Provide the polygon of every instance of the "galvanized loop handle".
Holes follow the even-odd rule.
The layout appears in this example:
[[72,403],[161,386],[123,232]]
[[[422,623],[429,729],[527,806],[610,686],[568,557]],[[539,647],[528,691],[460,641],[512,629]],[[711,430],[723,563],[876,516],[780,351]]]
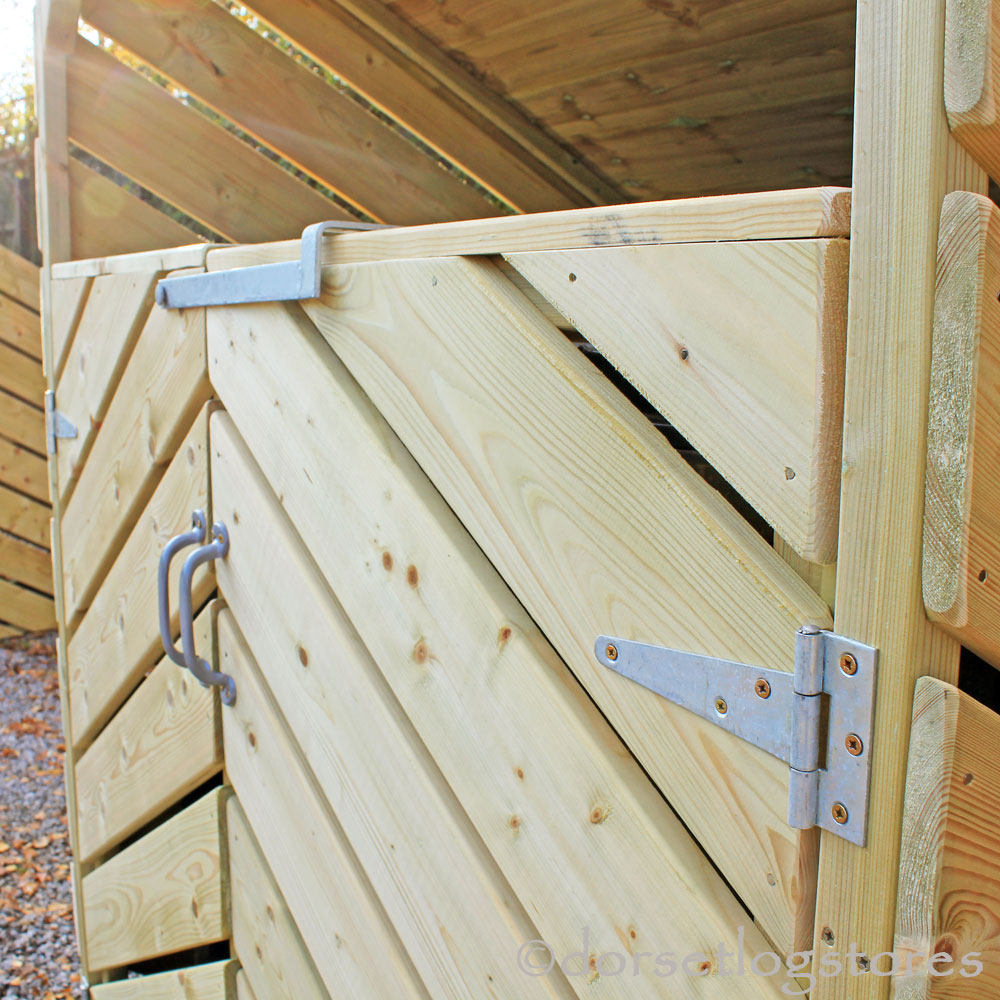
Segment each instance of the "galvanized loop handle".
[[182,667],[186,666],[183,653],[174,646],[170,625],[169,592],[169,579],[170,565],[174,556],[182,549],[192,545],[201,543],[207,539],[208,524],[205,512],[199,509],[192,512],[192,530],[178,535],[170,539],[162,552],[158,566],[158,591],[160,635],[165,654],[176,664]]
[[193,575],[198,567],[204,563],[225,556],[229,549],[229,536],[226,524],[217,521],[212,527],[212,541],[200,547],[186,558],[181,571],[179,587],[179,604],[181,631],[181,641],[185,665],[202,685],[220,687],[222,701],[228,705],[234,705],[236,698],[236,687],[234,679],[229,675],[213,670],[210,664],[196,655],[193,629],[192,588]]

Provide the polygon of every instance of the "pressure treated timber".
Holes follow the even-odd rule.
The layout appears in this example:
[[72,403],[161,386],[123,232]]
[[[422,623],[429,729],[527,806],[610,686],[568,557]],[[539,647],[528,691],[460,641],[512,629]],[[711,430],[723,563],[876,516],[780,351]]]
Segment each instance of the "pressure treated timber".
[[157,306],[151,313],[135,347],[61,522],[67,622],[73,623],[86,606],[134,520],[155,487],[163,468],[171,459],[211,391],[207,381],[204,334],[205,324],[204,310],[169,311]]
[[[435,59],[437,75],[421,63],[421,55],[433,47],[410,31],[405,40],[384,36],[384,21],[374,30],[354,17],[340,3],[318,4],[303,0],[257,0],[253,10],[274,30],[290,40],[445,157],[455,163],[503,201],[526,213],[622,201],[622,194],[532,124],[513,107],[500,100],[450,60]],[[496,117],[477,111],[472,93],[484,95]]]
[[52,372],[45,372],[57,383],[64,365],[66,353],[70,347],[85,306],[92,284],[92,279],[89,275],[56,281],[50,280],[47,284],[50,303],[47,321],[51,328],[52,350]]
[[948,121],[953,135],[992,178],[1000,177],[1000,120],[997,109],[1000,98],[1000,6],[993,0],[948,0],[945,4],[944,67],[944,95]]
[[303,183],[245,143],[80,36],[68,65],[69,135],[76,144],[227,239],[250,242],[295,236],[312,221],[352,217],[334,202]]
[[152,205],[133,194],[72,156],[69,162],[73,257],[82,259],[150,250],[159,247],[189,244],[198,237],[195,233]]
[[102,274],[136,273],[161,271],[166,272],[191,267],[204,267],[207,251],[218,244],[198,243],[183,246],[124,254],[78,261],[67,261],[53,266],[53,282],[86,278],[92,278]]
[[1000,823],[1000,716],[952,686],[927,676],[918,680],[915,692],[904,805],[899,890],[896,914],[895,951],[902,968],[895,992],[896,1000],[992,1000],[1000,991],[1000,852],[995,834]]
[[43,547],[49,547],[49,520],[51,512],[47,505],[4,486],[0,486],[0,523],[5,531]]
[[372,997],[429,998],[336,821],[279,714],[265,694],[250,653],[229,611],[222,611],[217,620],[218,668],[237,677],[237,702],[222,713],[226,769],[249,824],[331,997],[365,999]]
[[52,593],[52,570],[49,551],[9,535],[0,533],[0,565],[3,569],[3,573],[25,585],[47,594]]
[[14,299],[0,293],[0,341],[12,346],[36,359],[41,359],[42,353],[40,330],[40,323],[38,315]]
[[989,199],[969,192],[953,192],[945,199],[941,215],[930,383],[922,572],[924,602],[931,618],[975,652],[1000,668],[1000,398],[1000,319],[997,293],[1000,288],[1000,215]]
[[0,341],[0,389],[41,406],[45,389],[45,383],[41,364],[36,360]]
[[237,1000],[236,981],[238,974],[239,964],[232,959],[213,963],[91,986],[90,993],[93,1000]]
[[37,313],[40,307],[39,269],[37,265],[4,246],[0,246],[0,291]]
[[330,1000],[318,973],[237,799],[231,797],[226,810],[229,845],[233,949],[256,991],[272,1000]]
[[[222,768],[221,722],[217,690],[204,687],[189,673],[164,656],[86,751],[78,756],[75,764],[80,833],[77,856],[81,864],[87,864],[151,820]],[[202,655],[214,648],[213,609],[209,604],[194,621],[195,649]]]
[[237,1000],[257,1000],[245,972],[241,969],[238,973],[236,979],[236,992]]
[[36,500],[48,502],[49,496],[46,459],[1,437],[0,438],[0,483]]
[[[404,570],[404,547],[379,537],[375,549],[359,556],[357,543],[335,538],[346,568],[336,583],[359,590],[352,611],[395,694],[543,937],[562,955],[578,949],[580,929],[586,925],[594,949],[615,948],[625,919],[638,946],[668,939],[680,949],[737,933],[743,914],[663,802],[461,528],[432,496],[433,490],[398,446],[392,458],[412,474],[371,484],[368,490],[393,493],[410,530],[440,555],[441,567],[428,560]],[[212,457],[217,514],[234,526],[230,554],[219,567],[219,585],[261,662],[267,663],[272,689],[310,762],[321,760],[323,737],[333,729],[359,728],[346,747],[383,739],[385,711],[360,698],[349,676],[350,648],[368,658],[350,623],[323,603],[327,588],[225,415],[213,418]],[[392,791],[395,781],[412,786],[411,796],[422,803],[414,764],[392,776],[364,760],[380,761],[384,754],[361,750],[362,760],[348,770],[361,789],[339,800],[352,801],[374,783],[390,798],[408,795]],[[274,544],[265,576],[251,534],[262,526]],[[650,976],[628,980],[626,996],[645,996],[659,988],[650,968]],[[354,511],[340,507],[347,531],[360,538],[367,529],[354,523]],[[654,902],[647,893],[649,870],[659,871],[661,891]],[[339,700],[351,703],[357,723],[330,711]],[[442,883],[458,896],[467,881],[456,873]],[[333,411],[357,424],[362,413],[342,408]],[[356,582],[362,559],[368,565],[363,588]],[[291,589],[286,580],[296,580],[294,603],[281,597]],[[622,988],[610,981],[603,989],[616,996]],[[308,666],[308,686],[301,681],[303,660]],[[659,904],[663,896],[673,900],[668,911]],[[323,397],[340,395],[332,383]],[[323,764],[312,765],[323,783]],[[399,833],[390,836],[399,854]],[[381,531],[394,531],[387,517]],[[334,664],[325,650],[337,650]]]
[[223,940],[229,937],[228,867],[225,810],[229,789],[217,787],[82,878],[90,971],[98,971]]
[[65,504],[76,481],[135,345],[153,305],[155,283],[160,274],[154,273],[100,276],[94,280],[56,389],[56,407],[78,429],[76,438],[60,439],[57,444],[56,460],[61,499]]
[[0,639],[8,638],[20,635],[22,634],[20,629],[6,625],[0,624]]
[[[211,421],[214,516],[231,526],[230,555],[218,563],[219,587],[258,663],[266,664],[268,687],[430,995],[434,996],[489,995],[536,997],[566,996],[565,984],[522,980],[522,973],[508,959],[525,941],[537,939],[538,930],[516,898],[458,802],[390,694],[369,653],[329,591],[229,421],[221,413]],[[434,839],[414,838],[413,831],[434,828]],[[264,579],[257,556],[270,553]],[[250,700],[250,692],[237,680],[239,698]],[[270,539],[266,550],[253,543],[258,536]],[[335,712],[337,703],[352,705],[350,713]],[[337,650],[335,661],[324,658],[324,650]]]
[[[791,669],[792,635],[803,622],[827,622],[830,611],[579,352],[522,299],[487,261],[458,259],[359,266],[332,271],[322,298],[305,305],[311,317],[574,672],[772,938],[791,951],[807,923],[808,896],[798,878],[814,848],[813,834],[788,829],[784,796],[762,794],[771,781],[787,782],[787,768],[595,663],[592,640],[601,632],[747,662]],[[727,772],[742,771],[747,801],[725,806],[717,788],[727,780],[714,770],[727,760]],[[705,773],[716,794],[706,797],[698,781],[682,777]],[[691,749],[702,740],[714,747],[709,761]]]
[[[201,413],[175,455],[100,586],[86,614],[69,640],[67,689],[73,725],[72,745],[80,749],[97,733],[162,651],[158,619],[157,568],[161,552],[170,538],[190,529],[192,511],[202,508],[211,519],[208,466],[208,410]],[[193,606],[196,610],[214,588],[214,575],[207,564],[194,574],[192,589]],[[179,554],[171,567],[170,583],[172,626],[175,636],[178,632],[177,585],[184,555]]]
[[[553,580],[549,588],[563,602],[557,614],[532,586],[527,611],[544,612],[543,629],[564,651],[570,667],[601,700],[627,743],[640,745],[676,809],[691,810],[696,836],[753,900],[752,908],[767,933],[787,951],[809,931],[811,834],[790,832],[786,825],[787,769],[733,741],[729,736],[592,664],[592,638],[602,630],[737,657],[763,656],[772,666],[790,662],[794,620],[823,622],[829,614],[822,602],[698,480],[642,417],[616,413],[622,406],[563,336],[553,331],[549,348],[571,372],[580,361],[587,373],[575,376],[580,389],[638,452],[650,455],[635,472],[614,445],[605,453],[629,479],[629,495],[642,510],[625,521],[615,503],[574,475],[560,488],[581,447],[589,451],[584,470],[598,461],[594,441],[558,443],[570,450],[565,462],[547,458],[543,474],[506,456],[530,444],[508,449],[497,435],[497,497],[509,495],[503,483],[523,483],[529,508],[540,511],[548,538],[523,542],[558,567],[569,557],[571,582]],[[430,522],[419,530],[410,523],[426,503],[449,525],[423,477],[412,487],[383,470],[411,462],[309,326],[275,308],[212,309],[210,359],[213,382],[239,429],[357,627],[373,601],[387,601],[381,580],[361,590],[359,567],[380,565],[388,548],[393,565],[416,567],[417,578],[435,569],[435,580],[458,573],[462,560],[436,555],[446,545],[469,549],[464,535]],[[427,655],[444,657],[448,649],[441,627],[426,620],[423,602],[433,593],[439,617],[448,620],[477,588],[474,577],[438,593],[421,585],[419,603],[387,609],[385,620],[411,621],[407,651],[393,648],[391,656],[412,658],[420,635],[434,636]],[[729,597],[724,609],[682,571],[684,594],[670,580],[671,559],[704,560],[713,596],[721,586]],[[575,439],[585,430],[554,407],[558,392],[532,384],[528,391],[541,398],[560,435]],[[498,317],[486,312],[510,348],[496,350],[495,365],[522,374],[509,355],[527,351]],[[330,413],[338,400],[337,427],[356,428],[357,440],[338,432],[338,450],[331,455],[315,412]],[[488,553],[508,581],[524,577],[507,554]],[[482,432],[483,409],[457,418],[471,436]],[[327,517],[332,504],[366,527],[360,531]],[[517,439],[549,435],[534,426],[514,433]],[[480,323],[465,327],[470,347],[477,342]],[[716,767],[742,776],[737,784],[715,775]],[[381,330],[387,350],[400,350],[389,330]],[[421,334],[414,350],[428,352],[432,343]],[[696,499],[704,511],[696,516],[683,505]],[[462,510],[461,519],[470,527],[479,519]],[[404,523],[402,538],[389,533],[396,522]],[[388,501],[405,489],[410,503]],[[462,663],[466,644],[448,655]],[[502,618],[486,634],[497,635],[505,623]],[[476,390],[467,398],[485,398],[488,390]],[[516,413],[521,400],[503,406]],[[413,363],[404,349],[400,364]]]
[[210,0],[172,0],[170,6],[152,9],[108,0],[88,0],[83,5],[83,19],[125,47],[186,92],[190,93],[374,219],[402,226],[496,215],[502,211],[456,174],[447,171],[410,141],[307,67],[249,29]]
[[[323,240],[323,265],[416,258],[514,253],[544,250],[664,243],[691,243],[736,240],[844,237],[849,233],[851,194],[847,188],[817,188],[593,208],[434,225],[332,235]],[[301,240],[291,240],[262,246],[223,247],[210,250],[205,260],[208,271],[301,258]]]
[[29,405],[24,400],[0,390],[0,435],[41,455],[45,455],[45,436],[44,415],[40,405]]
[[[943,197],[953,188],[985,192],[986,177],[951,137],[942,110],[945,0],[900,0],[892,4],[859,4],[854,127],[854,152],[843,458],[835,624],[838,632],[879,647],[879,682],[876,697],[871,799],[867,846],[863,850],[829,833],[822,833],[815,928],[814,973],[825,952],[824,935],[869,957],[892,950],[898,878],[902,807],[912,692],[918,675],[931,674],[953,683],[957,678],[959,646],[951,637],[926,623],[919,579],[928,394],[938,222]],[[872,975],[819,977],[812,1000],[889,1000],[891,979]]]
[[[9,580],[0,578],[0,619],[9,624],[14,625],[26,631],[41,631],[53,628],[56,624],[52,598],[25,588]],[[11,572],[11,567],[0,562],[0,574]]]

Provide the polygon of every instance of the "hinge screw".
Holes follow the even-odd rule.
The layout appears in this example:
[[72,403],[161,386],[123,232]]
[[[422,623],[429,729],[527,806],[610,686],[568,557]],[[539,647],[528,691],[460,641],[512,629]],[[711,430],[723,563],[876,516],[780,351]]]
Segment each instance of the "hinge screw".
[[771,687],[768,681],[763,678],[758,678],[755,684],[755,693],[762,699],[766,699],[770,697],[771,691]]
[[727,715],[728,707],[726,701],[721,697],[716,697],[714,705],[716,712],[721,716]]
[[862,740],[857,734],[851,733],[845,738],[845,747],[852,756],[860,756],[864,749]]
[[858,668],[857,662],[854,656],[848,653],[843,653],[839,659],[839,664],[840,668],[844,674],[851,676],[856,675]]
[[848,820],[848,811],[845,805],[840,802],[835,802],[832,808],[832,815],[835,822],[841,825],[846,824]]
[[605,649],[605,653],[608,660],[613,661],[617,660],[618,656],[618,650],[616,646],[612,644],[608,644]]

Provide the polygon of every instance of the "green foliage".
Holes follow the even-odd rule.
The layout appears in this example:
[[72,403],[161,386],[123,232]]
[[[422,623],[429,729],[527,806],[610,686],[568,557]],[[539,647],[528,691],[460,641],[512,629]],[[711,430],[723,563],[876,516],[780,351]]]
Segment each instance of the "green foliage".
[[0,76],[0,153],[30,154],[32,144],[37,131],[35,115],[33,74],[30,59],[26,58],[18,70]]

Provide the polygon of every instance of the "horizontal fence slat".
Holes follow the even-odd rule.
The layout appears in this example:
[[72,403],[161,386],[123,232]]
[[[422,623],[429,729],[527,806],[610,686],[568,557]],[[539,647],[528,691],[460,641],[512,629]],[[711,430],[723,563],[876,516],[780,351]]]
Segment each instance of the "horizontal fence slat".
[[[164,657],[87,750],[75,760],[78,812],[77,856],[83,865],[102,854],[175,802],[222,767],[221,723],[217,690],[201,686],[191,674]],[[214,648],[213,607],[207,606],[194,621],[195,648],[202,654]]]
[[22,304],[37,313],[40,308],[40,286],[39,269],[37,265],[4,246],[0,246],[0,292],[17,300]]
[[83,877],[82,889],[89,965],[91,973],[224,940],[229,936],[228,866],[224,808],[230,790],[222,788],[213,790]]
[[0,389],[0,435],[15,443],[31,450],[41,456],[46,453],[45,420],[43,411],[38,404],[32,406],[23,400]]
[[105,984],[94,984],[90,989],[92,1000],[237,1000],[236,981],[239,965],[235,960],[225,960],[218,962],[132,978]]
[[51,508],[46,504],[0,485],[0,529],[43,547],[47,549],[50,544],[50,533],[49,522],[51,515]]
[[50,596],[53,592],[52,569],[49,551],[8,535],[0,534],[0,574]]
[[39,316],[9,296],[0,294],[0,340],[40,361],[42,357],[41,330]]
[[0,342],[0,388],[42,407],[46,385],[41,364],[36,360],[11,347],[4,342]]
[[[54,605],[52,599],[20,586],[8,580],[0,579],[0,620],[28,631],[40,631],[54,628],[56,624]],[[10,576],[10,569],[0,557],[0,576]]]
[[46,459],[0,436],[0,483],[39,501],[49,502],[49,486]]

